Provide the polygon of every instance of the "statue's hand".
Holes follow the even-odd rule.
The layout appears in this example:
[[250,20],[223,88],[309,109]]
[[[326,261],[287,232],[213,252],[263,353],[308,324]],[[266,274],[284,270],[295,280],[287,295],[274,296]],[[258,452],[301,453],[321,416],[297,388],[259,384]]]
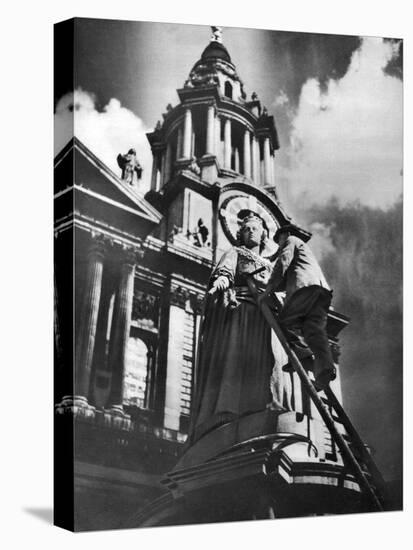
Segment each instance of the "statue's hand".
[[221,291],[226,289],[229,288],[229,282],[228,278],[222,275],[215,280],[211,288],[208,292],[208,294],[213,294],[217,291]]

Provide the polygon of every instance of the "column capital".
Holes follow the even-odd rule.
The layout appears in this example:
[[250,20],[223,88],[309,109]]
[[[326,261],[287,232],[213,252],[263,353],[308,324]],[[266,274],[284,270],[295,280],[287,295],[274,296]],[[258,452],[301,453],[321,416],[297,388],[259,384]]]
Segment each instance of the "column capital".
[[109,248],[113,246],[113,239],[101,233],[96,232],[92,232],[91,235],[90,245],[88,251],[88,257],[97,257],[103,259],[107,252]]
[[170,304],[183,308],[185,307],[187,301],[190,297],[190,293],[189,290],[181,286],[175,286],[175,285],[171,287],[170,294]]
[[207,101],[205,104],[208,110],[212,108],[214,113],[214,116],[216,116],[218,112],[217,104],[216,100],[209,100],[211,101]]
[[139,259],[142,259],[145,253],[143,247],[138,246],[134,246],[122,245],[122,254],[121,259],[122,265],[126,265],[132,267],[136,264]]
[[200,313],[202,312],[204,296],[194,290],[178,284],[172,283],[170,294],[170,304],[184,309],[188,301],[194,313]]
[[190,299],[191,306],[193,310],[194,313],[199,315],[202,313],[203,309],[204,300],[204,296],[200,294],[191,294]]

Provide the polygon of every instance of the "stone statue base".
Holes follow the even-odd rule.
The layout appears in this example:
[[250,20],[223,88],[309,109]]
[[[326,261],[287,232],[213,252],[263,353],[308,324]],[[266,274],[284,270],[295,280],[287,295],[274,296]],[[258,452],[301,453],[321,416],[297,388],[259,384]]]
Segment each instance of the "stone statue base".
[[333,455],[325,431],[320,428],[322,422],[299,413],[265,410],[223,425],[207,434],[193,445],[188,447],[174,469],[164,477],[162,484],[170,491],[151,503],[128,521],[123,527],[168,525],[279,518],[372,511],[353,475],[345,468],[339,455]]

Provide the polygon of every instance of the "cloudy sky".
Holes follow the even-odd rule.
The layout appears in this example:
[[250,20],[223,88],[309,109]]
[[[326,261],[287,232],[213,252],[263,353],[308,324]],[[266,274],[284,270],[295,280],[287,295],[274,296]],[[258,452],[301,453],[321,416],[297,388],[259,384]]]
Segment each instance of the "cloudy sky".
[[[224,28],[224,41],[249,96],[254,91],[275,117],[281,144],[276,160],[276,183],[283,204],[296,220],[314,231],[313,246],[334,288],[336,308],[351,317],[352,323],[343,334],[341,364],[345,405],[365,439],[376,451],[378,461],[388,479],[399,479],[401,475],[401,327],[402,203],[402,46],[400,41],[373,37],[341,36]],[[56,154],[70,137],[66,129],[75,108],[75,134],[117,173],[116,155],[134,146],[144,170],[144,185],[148,186],[151,169],[151,156],[145,133],[153,128],[168,104],[178,102],[176,89],[181,87],[209,41],[210,29],[204,26],[91,20],[79,20],[76,30],[77,55],[75,94],[65,77],[68,59],[56,56],[57,72],[61,76],[55,90]]]

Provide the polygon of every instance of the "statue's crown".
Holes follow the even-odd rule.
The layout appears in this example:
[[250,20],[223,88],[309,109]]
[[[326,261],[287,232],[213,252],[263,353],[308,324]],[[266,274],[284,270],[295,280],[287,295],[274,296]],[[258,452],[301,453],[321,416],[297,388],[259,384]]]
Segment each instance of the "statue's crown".
[[261,223],[263,223],[263,219],[258,215],[253,212],[251,212],[244,216],[240,222],[240,227],[246,226],[245,225],[246,223],[250,221],[258,221]]

